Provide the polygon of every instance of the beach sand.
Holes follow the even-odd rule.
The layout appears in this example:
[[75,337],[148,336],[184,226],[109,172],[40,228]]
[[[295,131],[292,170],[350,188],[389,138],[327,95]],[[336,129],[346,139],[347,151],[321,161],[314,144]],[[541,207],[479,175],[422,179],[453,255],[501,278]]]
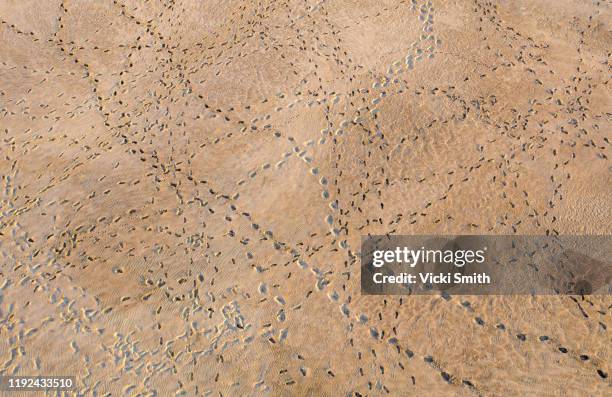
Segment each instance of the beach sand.
[[612,231],[610,139],[610,4],[604,1],[547,0],[543,1],[234,1],[45,1],[5,0],[0,5],[0,375],[74,375],[80,395],[327,396],[525,396],[601,396],[610,394],[610,296],[364,296],[359,291],[359,253],[362,234],[608,234]]

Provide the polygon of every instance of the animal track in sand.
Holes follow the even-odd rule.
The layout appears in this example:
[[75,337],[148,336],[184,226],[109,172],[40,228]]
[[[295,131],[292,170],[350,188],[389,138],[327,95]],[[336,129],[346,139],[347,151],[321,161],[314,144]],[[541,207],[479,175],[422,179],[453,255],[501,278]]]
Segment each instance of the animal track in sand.
[[609,56],[604,28],[610,7],[595,3],[578,8],[556,2],[505,4],[478,0],[462,3],[444,1],[336,2],[113,2],[103,3],[64,2],[32,5],[15,2],[0,7],[0,27],[7,42],[0,65],[0,116],[2,120],[0,159],[0,327],[6,334],[0,351],[1,373],[75,373],[80,394],[240,395],[257,394],[325,395],[518,394],[528,389],[539,395],[563,388],[564,393],[605,394],[609,371],[604,345],[610,304],[607,298],[541,297],[362,297],[359,286],[359,239],[367,234],[543,234],[608,233],[609,118],[606,112]]

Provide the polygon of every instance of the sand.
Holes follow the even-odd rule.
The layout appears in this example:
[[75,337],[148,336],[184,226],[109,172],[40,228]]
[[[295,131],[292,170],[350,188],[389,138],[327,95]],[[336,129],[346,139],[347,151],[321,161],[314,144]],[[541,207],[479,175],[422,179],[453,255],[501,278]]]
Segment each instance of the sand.
[[362,296],[359,283],[359,248],[362,234],[609,234],[612,230],[610,140],[610,4],[602,1],[295,1],[291,2],[197,1],[81,1],[43,2],[8,0],[0,3],[0,254],[0,375],[75,375],[79,395],[329,396],[488,395],[596,396],[610,394],[610,296],[575,297],[441,296]]

